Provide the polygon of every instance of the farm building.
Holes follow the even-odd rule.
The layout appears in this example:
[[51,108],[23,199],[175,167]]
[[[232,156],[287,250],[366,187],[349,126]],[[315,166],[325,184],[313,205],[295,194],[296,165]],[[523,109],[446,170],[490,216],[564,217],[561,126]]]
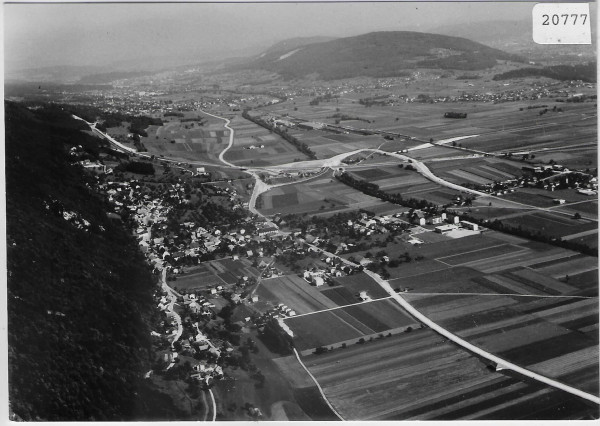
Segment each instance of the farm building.
[[479,230],[478,229],[478,224],[466,221],[461,221],[460,223],[464,229],[465,228],[475,231]]
[[410,219],[411,223],[417,224],[422,226],[426,224],[425,213],[420,210],[416,210],[410,215]]
[[457,112],[446,112],[444,115],[445,118],[449,118],[462,119],[467,118],[467,113]]
[[453,224],[446,224],[448,225],[443,225],[435,227],[435,232],[437,233],[444,234],[446,233],[454,230],[457,229],[457,226]]
[[324,128],[326,126],[322,123],[312,122],[301,122],[303,123],[298,123],[298,128],[309,130],[319,130]]
[[460,217],[457,215],[452,215],[448,217],[447,217],[446,221],[449,223],[455,224],[458,225],[460,221]]
[[577,193],[578,193],[589,196],[591,195],[595,195],[596,193],[595,191],[588,189],[577,189]]

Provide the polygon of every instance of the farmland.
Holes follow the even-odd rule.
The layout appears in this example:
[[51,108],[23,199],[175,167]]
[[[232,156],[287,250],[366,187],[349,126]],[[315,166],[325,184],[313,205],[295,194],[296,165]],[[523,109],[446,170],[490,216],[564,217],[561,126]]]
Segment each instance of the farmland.
[[312,353],[316,347],[334,347],[338,348],[344,345],[361,344],[360,339],[367,340],[373,340],[373,338],[383,338],[383,334],[405,332],[407,327],[413,328],[418,326],[417,321],[404,314],[402,309],[395,302],[387,299],[370,302],[362,303],[351,306],[338,308],[286,319],[286,323],[294,333],[294,345],[301,353],[306,354]]
[[305,363],[324,389],[326,395],[336,409],[348,420],[435,420],[476,419],[484,420],[515,419],[536,419],[553,418],[560,410],[586,411],[592,413],[594,409],[577,399],[535,384],[524,383],[511,376],[489,370],[484,363],[448,343],[431,331],[424,329],[372,341],[319,355],[310,355],[303,357]]
[[363,209],[377,212],[383,214],[397,210],[397,206],[364,194],[339,182],[328,174],[308,181],[273,189],[261,195],[258,205],[263,214],[270,215],[277,213],[283,214],[294,213],[301,214],[305,213],[314,214],[330,213]]
[[490,183],[494,181],[502,181],[515,178],[522,175],[521,168],[514,162],[503,161],[493,158],[480,158],[466,161],[463,159],[432,162],[426,162],[427,166],[438,176],[455,183],[460,184],[470,183],[475,184],[482,185]]
[[234,130],[236,135],[233,146],[226,154],[225,159],[234,164],[242,166],[253,166],[257,167],[288,163],[306,160],[307,156],[300,152],[292,145],[279,136],[252,122],[236,115],[232,120],[230,125]]
[[269,307],[275,307],[281,302],[298,313],[296,314],[304,314],[338,306],[313,286],[300,277],[293,275],[288,275],[281,277],[275,278],[263,281],[257,291],[259,297],[270,302]]
[[387,193],[394,194],[399,194],[404,198],[412,198],[425,200],[442,205],[451,203],[461,192],[446,188],[430,181],[416,172],[403,168],[404,164],[400,163],[401,167],[395,166],[380,167],[382,166],[348,166],[347,171],[352,178],[359,180],[365,180],[371,183],[378,185],[379,189]]
[[172,283],[172,287],[178,291],[185,291],[206,290],[212,287],[220,285],[223,286],[229,286],[236,283],[240,277],[244,276],[253,277],[258,277],[258,271],[246,260],[242,260],[222,259],[222,260],[206,262],[198,266],[188,268],[184,274],[177,276],[176,281]]
[[189,120],[197,117],[196,121],[182,121],[178,119],[167,120],[163,126],[152,126],[147,129],[148,137],[142,137],[141,141],[151,154],[186,161],[200,161],[218,163],[218,155],[227,145],[229,135],[227,130],[223,128],[222,121],[198,112],[188,113]]

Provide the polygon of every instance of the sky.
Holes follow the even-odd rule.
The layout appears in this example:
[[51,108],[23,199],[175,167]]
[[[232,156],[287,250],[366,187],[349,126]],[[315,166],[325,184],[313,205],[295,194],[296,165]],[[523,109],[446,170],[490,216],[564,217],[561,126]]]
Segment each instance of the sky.
[[110,66],[157,58],[175,61],[186,61],[190,58],[199,62],[258,53],[279,41],[294,37],[311,36],[348,36],[383,30],[412,30],[434,32],[436,27],[471,22],[498,20],[524,20],[530,17],[534,2],[443,2],[425,2],[281,3],[130,3],[4,4],[4,48],[5,70],[12,70],[64,65],[75,66]]

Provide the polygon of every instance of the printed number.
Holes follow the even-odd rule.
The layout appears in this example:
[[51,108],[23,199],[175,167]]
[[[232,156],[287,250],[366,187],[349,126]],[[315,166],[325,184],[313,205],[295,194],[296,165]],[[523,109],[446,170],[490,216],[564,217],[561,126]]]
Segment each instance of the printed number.
[[563,26],[568,24],[569,17],[571,17],[574,25],[576,25],[578,17],[582,17],[583,19],[582,25],[585,25],[587,18],[587,14],[566,14],[556,15],[558,14],[550,15],[544,14],[541,16],[545,19],[541,25],[560,25],[560,19],[564,17]]

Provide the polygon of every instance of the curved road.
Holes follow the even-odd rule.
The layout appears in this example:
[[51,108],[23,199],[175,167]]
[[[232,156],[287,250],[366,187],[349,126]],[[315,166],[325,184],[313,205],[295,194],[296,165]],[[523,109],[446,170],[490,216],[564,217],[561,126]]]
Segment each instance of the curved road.
[[240,167],[228,162],[224,158],[225,153],[232,147],[234,140],[234,129],[229,126],[232,121],[226,118],[217,116],[213,114],[207,112],[203,110],[199,110],[201,112],[214,118],[220,119],[225,121],[224,127],[229,130],[229,142],[227,147],[222,150],[218,157],[221,162],[230,167],[239,169]]

